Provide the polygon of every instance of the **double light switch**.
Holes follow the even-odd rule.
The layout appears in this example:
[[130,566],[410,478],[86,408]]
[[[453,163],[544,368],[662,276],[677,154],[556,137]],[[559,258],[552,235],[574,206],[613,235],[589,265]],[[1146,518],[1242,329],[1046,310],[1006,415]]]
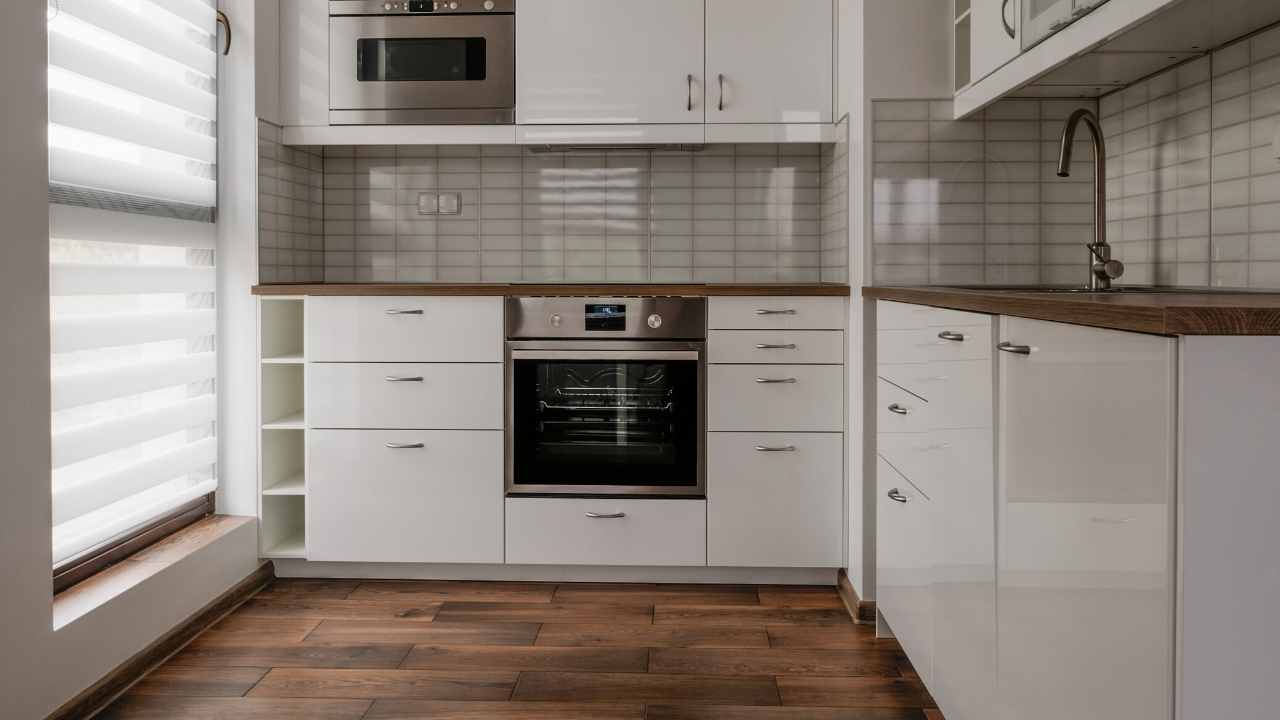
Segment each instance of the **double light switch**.
[[460,193],[455,192],[449,193],[437,193],[423,192],[418,194],[418,215],[458,215],[461,211]]

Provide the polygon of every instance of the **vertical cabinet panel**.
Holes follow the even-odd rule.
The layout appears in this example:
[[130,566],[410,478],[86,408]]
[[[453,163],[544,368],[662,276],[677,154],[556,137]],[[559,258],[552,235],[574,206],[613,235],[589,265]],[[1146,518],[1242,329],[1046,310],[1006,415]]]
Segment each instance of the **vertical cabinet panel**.
[[713,123],[828,123],[833,121],[833,16],[831,0],[792,0],[784,4],[767,0],[706,0],[706,54],[707,70],[706,93],[707,121]]
[[928,685],[932,681],[934,614],[932,545],[933,511],[927,498],[882,458],[877,458],[877,608],[887,621],[923,681]]
[[280,45],[280,97],[281,125],[314,126],[328,126],[329,104],[329,75],[330,71],[328,3],[324,0],[280,0]]
[[980,80],[1019,55],[1021,49],[1019,37],[1020,13],[1019,0],[973,0],[970,23],[971,33],[971,77],[974,82]]
[[1000,719],[1168,720],[1172,695],[1174,408],[1175,345],[1172,339],[1005,317],[1000,340],[1029,349],[1029,354],[1000,352],[998,446],[999,479],[998,684]]
[[517,16],[517,121],[522,124],[578,124],[702,123],[704,119],[702,98],[704,58],[703,7],[702,0],[647,0],[641,3],[624,0],[520,0]]

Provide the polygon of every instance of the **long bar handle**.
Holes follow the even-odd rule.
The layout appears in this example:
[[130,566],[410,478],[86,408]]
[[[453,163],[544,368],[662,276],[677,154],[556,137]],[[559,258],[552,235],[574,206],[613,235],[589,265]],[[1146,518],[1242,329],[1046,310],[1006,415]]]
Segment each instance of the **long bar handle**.
[[626,512],[606,513],[585,512],[586,517],[593,519],[615,519],[626,518]]
[[424,443],[419,442],[417,443],[402,443],[386,442],[385,447],[389,449],[421,449],[425,447]]
[[783,344],[763,344],[756,344],[756,349],[765,350],[797,350],[797,345],[793,343]]
[[719,95],[718,102],[718,110],[723,112],[725,108],[725,74],[718,74]]
[[756,309],[756,315],[761,316],[786,315],[796,315],[797,311],[794,309],[783,309],[779,310],[763,309]]
[[910,414],[910,409],[903,406],[897,403],[892,403],[887,408],[890,412],[904,416]]
[[417,383],[424,382],[424,376],[387,376],[384,378],[386,382],[399,383],[413,382]]
[[904,494],[897,488],[893,488],[887,492],[887,496],[891,499],[900,503],[907,503],[910,499],[910,497]]
[[753,449],[758,452],[795,452],[797,447],[793,445],[779,446],[766,446],[758,445]]
[[938,333],[937,337],[942,340],[956,342],[965,342],[966,336],[962,333],[947,330]]
[[407,315],[423,315],[425,310],[419,309],[386,309],[385,314],[394,316]]
[[693,94],[694,76],[691,74],[687,74],[687,103],[686,110],[691,112],[693,109]]
[[998,344],[997,348],[1001,351],[1014,354],[1026,355],[1030,355],[1032,351],[1032,347],[1025,345],[1017,345],[1006,341]]
[[798,382],[797,378],[792,377],[790,378],[766,378],[759,377],[754,380],[759,384],[793,384]]

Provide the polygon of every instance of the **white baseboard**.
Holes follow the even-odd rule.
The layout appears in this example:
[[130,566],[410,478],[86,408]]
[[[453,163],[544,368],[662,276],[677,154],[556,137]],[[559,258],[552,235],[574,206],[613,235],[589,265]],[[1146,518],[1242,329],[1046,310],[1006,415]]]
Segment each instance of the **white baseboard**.
[[275,559],[277,577],[314,578],[473,580],[481,581],[693,583],[734,584],[836,585],[838,568],[737,568],[715,567],[611,567],[597,566],[402,564],[317,562],[294,559]]

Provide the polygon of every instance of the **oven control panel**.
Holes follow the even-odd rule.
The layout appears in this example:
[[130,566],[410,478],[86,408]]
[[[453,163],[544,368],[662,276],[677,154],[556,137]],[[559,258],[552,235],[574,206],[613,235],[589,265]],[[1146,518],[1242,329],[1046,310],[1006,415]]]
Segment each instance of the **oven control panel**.
[[507,299],[508,338],[574,338],[621,339],[706,339],[706,298],[660,297],[575,298],[569,297],[515,297]]
[[356,15],[400,15],[463,14],[509,14],[515,12],[515,0],[329,0],[329,16]]

